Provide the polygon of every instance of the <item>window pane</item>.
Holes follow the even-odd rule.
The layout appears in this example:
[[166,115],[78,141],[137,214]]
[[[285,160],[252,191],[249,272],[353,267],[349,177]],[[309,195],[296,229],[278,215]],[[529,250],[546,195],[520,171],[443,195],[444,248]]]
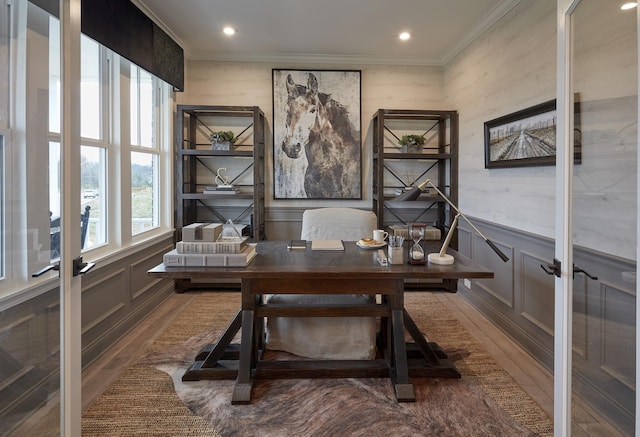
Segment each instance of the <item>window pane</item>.
[[[105,207],[106,155],[105,150],[97,147],[81,146],[81,207],[80,214],[88,213],[88,221],[81,224],[81,239],[82,249],[87,249],[106,242],[106,211]],[[59,228],[61,189],[60,143],[55,142],[49,142],[49,204],[51,215],[50,231],[51,237],[51,259],[56,259],[60,257]]]
[[106,242],[107,215],[106,214],[106,152],[103,148],[87,146],[81,146],[81,194],[82,214],[88,213],[88,222],[82,224],[81,242],[83,249],[87,249]]
[[101,139],[101,105],[100,80],[100,49],[98,44],[85,36],[81,37],[81,107],[82,111],[81,116],[81,136],[85,138]]
[[53,17],[50,17],[49,22],[50,31],[49,46],[49,132],[60,133],[60,104],[61,106],[60,93],[61,82],[60,75],[60,48],[59,21]]
[[132,145],[139,145],[139,128],[138,124],[139,118],[138,79],[139,80],[138,76],[139,68],[132,64],[131,63],[130,76],[130,129],[131,137],[130,141]]
[[154,116],[153,81],[152,76],[144,70],[132,65],[131,70],[131,144],[143,147],[154,147]]
[[5,160],[4,156],[5,152],[4,141],[4,137],[0,134],[0,169],[1,173],[0,178],[0,278],[5,277],[5,258],[6,246],[4,237],[6,232],[5,225],[5,190],[6,184],[5,177],[6,173],[5,168]]
[[49,142],[49,191],[50,237],[50,260],[57,260],[60,256],[60,223],[61,201],[61,168],[60,155],[61,157],[60,143],[56,142]]
[[0,11],[0,96],[4,96],[0,100],[0,128],[8,128],[9,104],[10,77],[9,72],[10,49],[9,42],[9,25],[8,8],[3,8]]
[[131,158],[132,222],[132,234],[135,235],[158,225],[158,193],[157,170],[157,155],[145,153],[132,152]]

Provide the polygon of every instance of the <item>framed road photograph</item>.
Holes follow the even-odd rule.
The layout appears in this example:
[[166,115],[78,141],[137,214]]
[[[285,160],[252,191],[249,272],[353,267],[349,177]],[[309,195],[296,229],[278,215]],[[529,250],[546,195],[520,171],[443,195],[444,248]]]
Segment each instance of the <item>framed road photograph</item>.
[[556,101],[552,100],[490,121],[484,123],[485,155],[485,168],[555,165],[556,157]]
[[297,70],[273,69],[273,145],[274,199],[362,199],[361,108],[361,71]]

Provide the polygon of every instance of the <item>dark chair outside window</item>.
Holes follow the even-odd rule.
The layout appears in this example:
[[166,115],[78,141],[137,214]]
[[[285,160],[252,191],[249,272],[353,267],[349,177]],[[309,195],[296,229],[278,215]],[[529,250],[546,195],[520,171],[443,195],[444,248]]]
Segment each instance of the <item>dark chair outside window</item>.
[[[55,259],[60,257],[60,216],[52,217],[50,212],[50,247],[51,259]],[[86,238],[87,234],[91,207],[87,204],[84,211],[81,215],[81,249],[85,247]]]

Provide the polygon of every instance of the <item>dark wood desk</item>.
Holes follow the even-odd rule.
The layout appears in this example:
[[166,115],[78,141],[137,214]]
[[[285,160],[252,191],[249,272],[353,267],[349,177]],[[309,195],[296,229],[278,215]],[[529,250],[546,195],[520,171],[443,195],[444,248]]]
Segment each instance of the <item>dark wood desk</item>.
[[[162,278],[187,279],[241,278],[242,306],[217,343],[207,347],[196,356],[194,364],[183,374],[183,380],[220,379],[236,379],[232,400],[233,404],[250,403],[254,378],[383,377],[391,377],[398,401],[416,401],[410,376],[460,377],[459,373],[436,344],[425,339],[404,307],[404,279],[409,278],[436,279],[491,278],[494,273],[454,251],[449,251],[455,258],[455,264],[448,266],[429,265],[418,266],[409,264],[382,266],[377,262],[377,250],[359,249],[354,242],[345,242],[345,251],[288,250],[286,242],[262,242],[257,245],[258,255],[247,268],[192,267],[166,267],[162,264],[150,270],[149,275]],[[278,316],[324,317],[335,316],[381,317],[381,327],[378,343],[380,359],[367,360],[264,360],[264,318]],[[276,305],[263,303],[262,294],[360,294],[381,295],[380,303],[361,305]],[[232,345],[231,340],[242,327],[240,346]],[[439,246],[427,241],[427,252],[439,252]],[[405,328],[416,343],[405,343]]]

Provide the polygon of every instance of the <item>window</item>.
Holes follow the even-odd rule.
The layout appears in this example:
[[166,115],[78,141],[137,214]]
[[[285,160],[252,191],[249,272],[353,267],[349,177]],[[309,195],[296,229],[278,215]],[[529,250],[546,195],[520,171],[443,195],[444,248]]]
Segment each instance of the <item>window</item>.
[[[84,250],[107,242],[106,228],[107,224],[105,196],[106,166],[106,151],[108,144],[105,140],[103,117],[105,104],[104,89],[108,86],[101,71],[103,52],[99,44],[83,35],[81,41],[81,136],[82,140],[81,155],[81,210],[77,213],[84,214],[88,206],[89,219],[88,228],[81,245]],[[50,35],[49,43],[49,132],[50,143],[49,154],[49,207],[51,216],[50,229],[51,236],[50,245],[51,259],[59,259],[59,223],[57,219],[60,214],[61,176],[60,145],[60,102],[59,21],[51,16],[49,22]],[[91,197],[88,193],[95,193]]]
[[81,38],[81,157],[81,213],[87,212],[89,216],[88,227],[84,239],[81,243],[83,249],[87,249],[103,244],[107,242],[107,191],[106,180],[108,156],[108,152],[110,145],[108,132],[106,128],[108,124],[104,114],[108,114],[108,90],[111,86],[108,80],[109,74],[105,67],[108,63],[106,59],[106,50],[97,43],[84,35]]
[[135,66],[131,66],[130,93],[131,97],[130,122],[131,132],[131,203],[132,219],[131,228],[134,235],[158,226],[159,221],[158,196],[158,149],[156,143],[160,118],[154,109],[157,107],[154,90],[156,80],[147,72]]
[[107,242],[106,227],[107,223],[106,216],[106,201],[105,197],[106,173],[106,151],[104,147],[82,146],[81,148],[81,202],[82,208],[81,212],[85,212],[88,206],[89,219],[88,226],[84,241],[81,241],[82,248],[87,249]]
[[[25,26],[32,31],[15,30],[25,38],[10,38],[10,24],[4,7],[0,7],[0,297],[38,285],[39,281],[53,279],[54,274],[35,279],[30,275],[57,260],[60,255],[55,250],[56,217],[60,216],[62,195],[67,192],[78,193],[81,207],[79,215],[89,206],[89,219],[83,250],[90,250],[100,258],[171,230],[171,211],[160,206],[171,202],[170,171],[172,164],[170,150],[171,91],[168,85],[87,37],[81,36],[81,63],[80,166],[77,170],[80,187],[63,187],[61,168],[61,111],[60,36],[58,20],[29,2],[18,2],[17,7],[29,8]],[[95,255],[85,254],[88,261]]]
[[155,103],[153,93],[154,81],[151,75],[138,67],[132,66],[131,71],[131,88],[130,92],[131,104],[131,144],[142,147],[153,148],[155,144],[154,137],[154,111]]

